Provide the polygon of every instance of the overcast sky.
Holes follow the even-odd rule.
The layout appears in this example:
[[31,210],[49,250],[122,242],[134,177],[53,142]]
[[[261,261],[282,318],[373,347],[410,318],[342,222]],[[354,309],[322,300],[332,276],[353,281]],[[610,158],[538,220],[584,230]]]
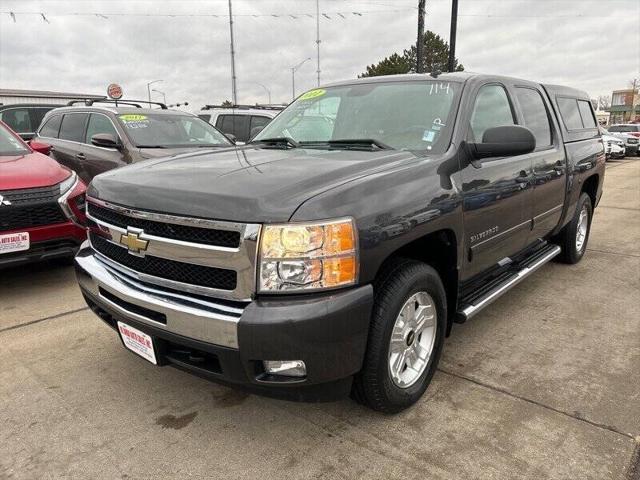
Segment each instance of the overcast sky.
[[[231,98],[231,86],[227,0],[178,1],[0,0],[0,88],[38,89],[103,94],[109,82],[121,83],[128,98],[146,98],[146,82],[164,79],[153,87],[166,93],[168,103],[189,101],[191,110]],[[539,81],[564,84],[587,90],[593,98],[627,86],[633,77],[640,78],[640,0],[459,0],[457,56],[466,70],[517,76]],[[255,81],[271,88],[273,102],[289,101],[291,96],[291,75],[289,67],[311,56],[296,74],[296,93],[316,86],[315,0],[233,0],[239,103],[267,102],[267,94]],[[410,46],[416,39],[417,0],[320,0],[321,20],[321,82],[327,82],[356,77],[368,65]],[[448,40],[451,0],[427,0],[426,27]],[[142,15],[195,15],[193,16],[146,16]]]

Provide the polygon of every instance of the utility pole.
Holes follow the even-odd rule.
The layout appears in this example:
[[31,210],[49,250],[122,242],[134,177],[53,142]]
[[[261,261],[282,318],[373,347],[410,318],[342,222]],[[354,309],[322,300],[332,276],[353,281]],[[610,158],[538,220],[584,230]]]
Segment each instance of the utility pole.
[[638,82],[638,79],[634,78],[632,82],[632,101],[630,117],[630,122],[634,122],[635,120],[635,114],[638,97],[640,96],[640,93],[636,93],[637,86]]
[[448,71],[453,73],[455,66],[455,55],[456,39],[457,27],[458,5],[458,0],[452,0],[451,26],[450,29],[450,39],[448,65]]
[[416,48],[416,73],[424,73],[424,26],[425,4],[425,0],[419,0],[418,11],[418,30]]
[[320,42],[321,44],[320,35],[320,17],[319,0],[316,0],[316,30],[317,36],[316,40],[317,48],[317,86],[320,87],[320,72],[321,74],[320,65]]
[[230,37],[230,46],[231,64],[232,86],[232,100],[234,105],[238,105],[237,98],[236,73],[235,68],[235,57],[234,42],[233,23],[232,4],[232,0],[228,0],[229,17]]

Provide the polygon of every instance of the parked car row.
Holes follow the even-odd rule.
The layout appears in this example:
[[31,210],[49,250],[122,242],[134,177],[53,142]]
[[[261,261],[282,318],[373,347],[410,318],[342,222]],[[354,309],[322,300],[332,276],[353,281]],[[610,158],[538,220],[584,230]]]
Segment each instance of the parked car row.
[[[197,115],[169,109],[163,104],[154,103],[155,108],[142,108],[142,102],[122,100],[118,102],[104,100],[71,101],[68,105],[35,104],[0,105],[0,118],[2,137],[0,157],[3,173],[0,183],[0,231],[0,265],[12,265],[33,260],[70,257],[84,237],[84,187],[97,175],[106,171],[147,159],[229,147],[250,141],[285,108],[279,105],[205,105]],[[600,129],[607,159],[639,154],[640,124],[611,125],[608,130]],[[305,118],[304,129],[326,130],[328,126],[326,117],[313,115]],[[300,125],[295,125],[289,131],[299,135]],[[75,183],[70,191],[64,190],[68,183]]]
[[4,105],[0,107],[0,267],[16,265],[31,261],[61,259],[71,259],[86,236],[85,187],[97,174],[146,159],[231,147],[237,142],[245,142],[267,124],[284,107],[272,106],[204,107],[200,116],[169,109],[163,104],[153,104],[158,108],[142,108],[142,102],[113,100],[70,101],[68,105],[32,104]]
[[616,124],[604,129],[604,134],[613,136],[623,140],[624,144],[625,152],[627,156],[636,155],[640,156],[640,124]]
[[34,139],[51,145],[51,157],[73,170],[87,183],[97,174],[145,159],[167,156],[203,149],[231,147],[234,143],[213,126],[192,114],[165,108],[143,108],[118,102],[118,106],[110,104],[70,106],[56,109],[47,113]]
[[625,140],[617,136],[612,135],[605,128],[600,128],[600,131],[605,149],[606,158],[624,158],[627,153],[625,142]]

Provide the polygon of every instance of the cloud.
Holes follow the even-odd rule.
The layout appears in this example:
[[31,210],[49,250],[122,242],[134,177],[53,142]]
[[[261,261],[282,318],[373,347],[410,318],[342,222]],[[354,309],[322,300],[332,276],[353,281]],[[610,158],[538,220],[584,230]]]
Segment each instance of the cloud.
[[[4,88],[27,88],[103,94],[108,84],[115,81],[123,85],[126,97],[147,98],[146,82],[164,79],[153,87],[166,93],[168,103],[189,101],[194,110],[207,103],[217,103],[231,97],[227,1],[58,1],[0,0],[0,10],[17,12],[15,24],[8,14],[0,14],[0,86]],[[640,2],[634,0],[589,1],[513,0],[498,2],[478,0],[460,5],[458,28],[457,56],[468,70],[517,76],[533,80],[565,84],[586,90],[594,97],[627,86],[629,79],[640,76]],[[239,98],[242,103],[267,102],[267,95],[257,81],[271,89],[273,102],[288,101],[291,96],[291,66],[311,56],[296,74],[297,94],[316,85],[315,19],[297,14],[315,12],[314,0],[234,0],[236,49],[236,58]],[[321,66],[323,83],[355,77],[371,64],[414,43],[416,34],[415,0],[321,0],[322,12],[381,11],[360,16],[328,14],[332,19],[321,18]],[[427,1],[426,26],[448,40],[450,4],[448,0]],[[222,17],[172,17],[118,16],[122,14],[183,14],[200,15],[220,13]],[[105,13],[108,17],[63,15],[73,13]],[[46,12],[49,24],[40,17],[19,12]],[[256,18],[244,15],[272,13],[285,16]]]

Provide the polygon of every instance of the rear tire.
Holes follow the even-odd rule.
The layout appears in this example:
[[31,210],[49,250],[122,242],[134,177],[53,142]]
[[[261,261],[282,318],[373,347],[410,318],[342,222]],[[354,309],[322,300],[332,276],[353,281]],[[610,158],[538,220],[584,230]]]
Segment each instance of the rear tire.
[[384,272],[374,287],[375,295],[367,349],[362,370],[355,378],[353,393],[355,399],[375,410],[386,413],[396,413],[414,404],[425,392],[435,372],[441,355],[446,329],[447,316],[445,291],[440,277],[434,269],[424,263],[405,259],[397,259],[393,266]]
[[571,264],[577,264],[582,258],[586,250],[589,237],[592,220],[593,209],[589,195],[583,192],[580,196],[578,201],[573,219],[564,228],[557,238],[557,242],[563,251],[557,256],[558,260],[564,263]]

